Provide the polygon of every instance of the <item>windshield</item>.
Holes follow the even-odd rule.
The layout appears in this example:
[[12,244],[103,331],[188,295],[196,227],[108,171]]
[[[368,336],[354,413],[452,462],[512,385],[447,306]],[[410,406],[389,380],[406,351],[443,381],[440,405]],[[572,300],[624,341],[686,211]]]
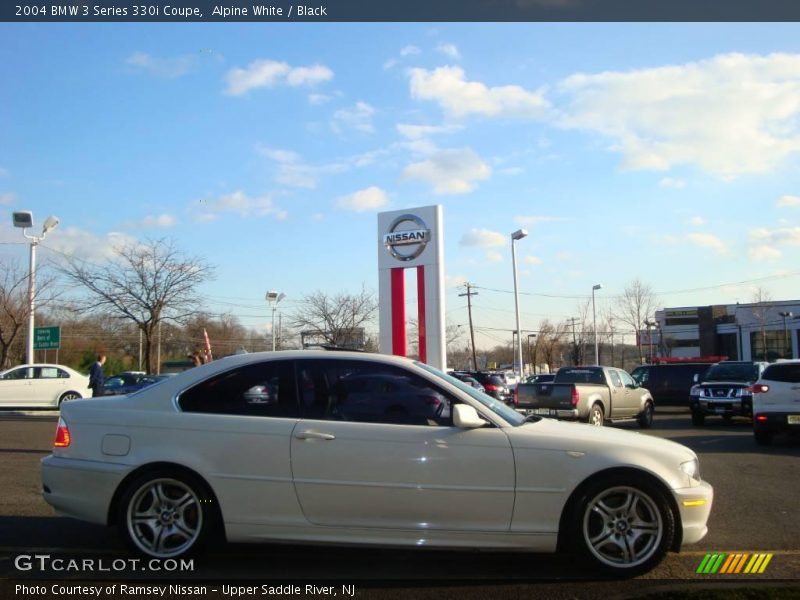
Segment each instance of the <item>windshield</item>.
[[733,381],[748,382],[755,381],[759,378],[758,365],[747,363],[718,363],[711,367],[703,379],[704,382],[723,381]]
[[428,372],[444,380],[458,388],[480,403],[485,407],[512,425],[520,425],[525,422],[525,417],[513,409],[454,377],[448,375],[426,364],[419,362],[413,363]]

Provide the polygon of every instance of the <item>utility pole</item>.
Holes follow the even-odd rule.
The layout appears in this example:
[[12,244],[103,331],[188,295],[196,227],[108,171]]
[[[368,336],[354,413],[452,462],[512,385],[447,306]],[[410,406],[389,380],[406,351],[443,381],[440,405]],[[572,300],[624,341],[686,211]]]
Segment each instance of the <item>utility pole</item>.
[[475,348],[474,333],[471,308],[471,296],[479,294],[471,291],[472,286],[469,282],[465,283],[466,291],[465,293],[459,294],[459,297],[467,296],[468,306],[468,311],[470,334],[472,350],[473,370],[477,371],[476,351]]
[[568,318],[568,323],[572,325],[573,337],[573,365],[577,365],[578,354],[577,349],[577,342],[576,335],[575,324],[579,319],[574,317],[569,319]]

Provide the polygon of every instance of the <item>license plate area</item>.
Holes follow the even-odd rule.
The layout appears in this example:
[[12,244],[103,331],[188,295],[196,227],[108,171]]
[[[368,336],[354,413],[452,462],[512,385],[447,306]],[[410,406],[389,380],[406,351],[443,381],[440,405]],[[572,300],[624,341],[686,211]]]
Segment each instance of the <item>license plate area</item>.
[[538,408],[536,409],[530,409],[526,410],[526,415],[530,415],[549,416],[556,414],[553,410],[545,408]]
[[791,425],[800,425],[800,415],[787,415],[787,423]]

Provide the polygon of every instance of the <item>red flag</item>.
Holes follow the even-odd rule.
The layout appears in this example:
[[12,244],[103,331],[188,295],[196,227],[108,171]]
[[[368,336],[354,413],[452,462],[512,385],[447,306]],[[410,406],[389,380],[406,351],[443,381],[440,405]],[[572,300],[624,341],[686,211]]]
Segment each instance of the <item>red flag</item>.
[[204,327],[205,350],[204,350],[206,362],[211,362],[213,359],[209,337],[207,332]]

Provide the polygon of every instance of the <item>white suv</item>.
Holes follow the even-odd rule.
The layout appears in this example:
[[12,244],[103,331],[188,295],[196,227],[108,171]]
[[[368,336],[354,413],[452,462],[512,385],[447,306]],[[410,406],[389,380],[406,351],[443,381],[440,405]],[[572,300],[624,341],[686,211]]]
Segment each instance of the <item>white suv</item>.
[[786,360],[772,364],[767,367],[758,381],[753,385],[753,421],[755,441],[762,445],[770,445],[774,434],[789,431],[800,431],[800,360]]

